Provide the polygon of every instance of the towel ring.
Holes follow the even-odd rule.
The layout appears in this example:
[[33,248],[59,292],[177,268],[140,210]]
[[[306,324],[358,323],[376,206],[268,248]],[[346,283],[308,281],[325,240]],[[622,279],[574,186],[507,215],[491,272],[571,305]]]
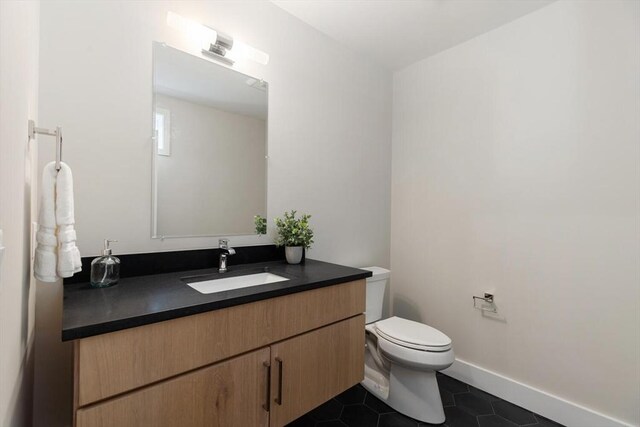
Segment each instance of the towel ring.
[[35,126],[35,122],[32,120],[28,120],[28,134],[29,140],[34,140],[37,134],[52,136],[54,136],[56,140],[56,158],[55,169],[59,172],[61,168],[62,156],[62,144],[63,140],[62,133],[62,126],[57,126],[55,130],[51,130],[44,128],[40,128]]

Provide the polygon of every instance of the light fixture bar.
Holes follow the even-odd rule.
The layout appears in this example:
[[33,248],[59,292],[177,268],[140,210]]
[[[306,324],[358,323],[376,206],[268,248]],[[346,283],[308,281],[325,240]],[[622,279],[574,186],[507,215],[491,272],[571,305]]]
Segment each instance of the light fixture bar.
[[269,55],[242,42],[197,22],[183,17],[171,11],[167,13],[167,24],[173,28],[177,29],[185,33],[202,47],[202,53],[231,65],[235,62],[245,59],[250,59],[261,64],[266,65],[269,61]]

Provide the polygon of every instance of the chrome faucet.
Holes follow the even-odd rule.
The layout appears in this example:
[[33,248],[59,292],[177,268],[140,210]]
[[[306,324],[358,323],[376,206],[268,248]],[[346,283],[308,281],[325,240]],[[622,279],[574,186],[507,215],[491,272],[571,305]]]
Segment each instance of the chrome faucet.
[[227,272],[227,262],[228,256],[234,255],[236,253],[234,249],[228,245],[228,239],[219,239],[219,247],[220,251],[219,264],[219,273],[223,273]]

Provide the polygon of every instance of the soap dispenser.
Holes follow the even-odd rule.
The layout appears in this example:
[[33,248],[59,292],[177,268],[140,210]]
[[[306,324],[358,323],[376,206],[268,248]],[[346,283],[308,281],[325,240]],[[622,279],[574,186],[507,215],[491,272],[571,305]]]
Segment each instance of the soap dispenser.
[[90,281],[91,287],[98,288],[102,288],[111,286],[117,283],[119,279],[120,265],[120,260],[116,257],[112,255],[112,251],[109,246],[111,242],[117,242],[117,240],[108,240],[104,239],[104,246],[103,255],[93,260],[91,264],[91,274]]

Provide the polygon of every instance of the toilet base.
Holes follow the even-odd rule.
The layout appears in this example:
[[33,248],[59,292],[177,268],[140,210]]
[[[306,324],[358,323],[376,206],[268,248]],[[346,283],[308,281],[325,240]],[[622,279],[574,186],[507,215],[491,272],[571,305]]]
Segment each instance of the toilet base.
[[387,403],[399,412],[417,420],[433,424],[439,424],[445,422],[445,416],[437,382],[435,371],[417,371],[414,369],[407,369],[398,365],[392,365],[390,376],[390,393]]
[[420,421],[438,425],[445,421],[445,416],[439,391],[435,371],[408,369],[392,363],[390,373],[386,375],[371,365],[365,363],[365,379],[360,383],[372,394],[400,413]]
[[388,400],[389,392],[389,379],[382,374],[376,371],[365,365],[365,375],[364,380],[360,383],[365,389],[379,399],[385,402]]

